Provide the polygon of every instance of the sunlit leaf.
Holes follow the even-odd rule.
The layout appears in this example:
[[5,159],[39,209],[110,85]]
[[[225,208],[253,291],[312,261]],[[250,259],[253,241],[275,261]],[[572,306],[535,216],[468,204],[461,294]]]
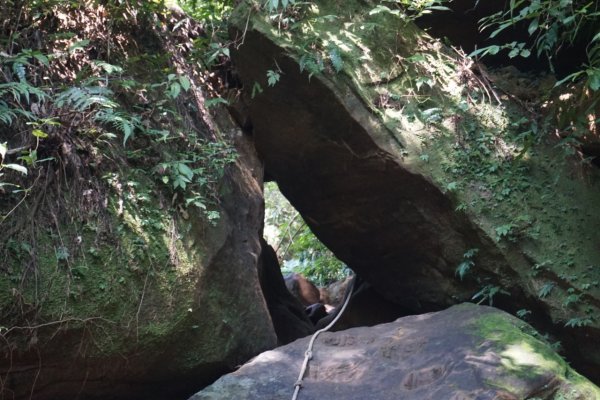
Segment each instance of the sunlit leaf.
[[24,166],[17,164],[3,164],[2,166],[6,168],[14,170],[19,172],[25,175],[27,175],[27,170]]
[[38,138],[47,138],[48,136],[48,134],[43,131],[39,129],[33,129],[32,132],[33,136],[37,137]]

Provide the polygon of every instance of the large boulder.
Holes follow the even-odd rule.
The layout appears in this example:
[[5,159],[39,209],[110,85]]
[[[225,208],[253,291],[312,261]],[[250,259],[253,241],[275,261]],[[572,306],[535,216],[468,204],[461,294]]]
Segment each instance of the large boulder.
[[[404,399],[409,400],[436,399],[524,399],[553,400],[557,399],[600,400],[600,389],[578,374],[546,344],[533,337],[531,327],[506,313],[489,307],[464,304],[439,312],[402,318],[394,322],[367,328],[357,328],[320,335],[313,348],[313,354],[299,394],[299,399]],[[189,400],[264,399],[276,400],[291,398],[309,340],[305,338],[283,347],[263,353],[233,373],[224,376]]]
[[475,299],[526,317],[539,329],[559,338],[571,362],[600,383],[600,284],[599,215],[600,191],[599,171],[569,158],[562,143],[524,108],[501,95],[471,61],[444,47],[397,13],[368,1],[346,1],[341,12],[334,2],[317,1],[305,6],[303,2],[273,16],[246,1],[237,9],[232,28],[234,37],[243,38],[231,53],[247,92],[245,107],[259,155],[264,160],[266,175],[274,180],[323,243],[386,298],[415,313],[439,310],[462,301]]
[[[124,399],[162,399],[169,396],[186,396],[259,353],[276,346],[277,338],[259,282],[260,231],[262,224],[262,202],[260,178],[248,172],[253,168],[261,169],[257,159],[240,137],[239,156],[236,164],[230,167],[222,183],[225,194],[221,197],[218,222],[214,225],[190,210],[187,218],[174,216],[157,208],[161,198],[151,191],[143,191],[149,203],[136,204],[125,201],[123,217],[112,216],[109,209],[100,236],[83,234],[79,245],[82,251],[71,248],[70,265],[79,274],[70,276],[50,265],[42,264],[37,272],[41,293],[46,293],[48,283],[54,285],[55,291],[37,318],[44,321],[34,325],[6,326],[2,332],[0,371],[3,382],[0,391],[7,398],[26,399],[33,393],[35,399],[81,398]],[[19,304],[27,310],[29,298],[35,299],[29,281],[2,292],[2,311],[8,313]],[[61,225],[62,239],[74,244],[75,232]],[[135,218],[152,219],[153,226],[130,225]],[[38,257],[46,257],[53,247],[38,246]],[[2,285],[10,285],[10,275],[1,277]]]
[[[251,142],[232,124],[225,109],[207,109],[200,86],[203,78],[184,58],[202,29],[189,20],[166,13],[151,13],[153,5],[137,11],[124,3],[121,8],[60,2],[37,4],[48,12],[31,14],[29,7],[14,6],[16,26],[34,34],[21,37],[23,47],[39,49],[35,56],[45,62],[33,64],[33,56],[24,56],[19,71],[33,83],[43,84],[31,99],[29,118],[48,118],[34,124],[16,118],[11,126],[0,124],[0,140],[8,149],[1,163],[20,163],[21,149],[31,145],[31,125],[44,129],[33,148],[43,162],[24,164],[29,176],[3,170],[1,186],[0,271],[0,399],[150,399],[183,398],[261,352],[277,345],[277,336],[259,281],[262,247],[260,241],[263,222],[262,167]],[[17,107],[19,97],[0,91],[2,107]],[[7,181],[20,184],[28,193],[13,192]],[[113,115],[96,106],[99,101],[110,105]],[[113,125],[100,122],[100,117],[112,116]],[[73,106],[62,90],[79,99]],[[44,55],[52,52],[56,57],[46,61]],[[108,71],[93,68],[103,64]]]

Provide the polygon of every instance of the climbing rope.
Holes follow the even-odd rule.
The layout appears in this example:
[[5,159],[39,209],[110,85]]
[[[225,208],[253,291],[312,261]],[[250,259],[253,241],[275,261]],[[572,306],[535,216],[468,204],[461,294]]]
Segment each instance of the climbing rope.
[[339,320],[346,308],[348,304],[353,291],[356,280],[356,275],[352,281],[347,293],[346,297],[341,309],[336,316],[328,325],[321,329],[316,331],[312,336],[309,342],[307,349],[305,353],[305,357],[303,362],[302,367],[297,380],[294,385],[294,393],[291,400],[297,400],[298,395],[302,385],[304,375],[306,372],[309,362],[313,356],[312,350],[314,343],[319,335],[323,332],[327,331]]

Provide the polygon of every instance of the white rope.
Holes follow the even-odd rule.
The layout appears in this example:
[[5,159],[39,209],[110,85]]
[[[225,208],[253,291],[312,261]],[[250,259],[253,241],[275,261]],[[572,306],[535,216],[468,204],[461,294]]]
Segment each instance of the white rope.
[[339,320],[346,308],[348,304],[351,297],[356,279],[352,279],[352,284],[349,289],[345,300],[339,312],[335,318],[325,327],[321,329],[316,331],[312,336],[306,351],[304,361],[300,372],[297,380],[294,385],[294,393],[291,400],[297,400],[298,395],[302,385],[304,375],[306,372],[309,361],[313,358],[312,350],[314,343],[319,335],[323,332],[327,331]]

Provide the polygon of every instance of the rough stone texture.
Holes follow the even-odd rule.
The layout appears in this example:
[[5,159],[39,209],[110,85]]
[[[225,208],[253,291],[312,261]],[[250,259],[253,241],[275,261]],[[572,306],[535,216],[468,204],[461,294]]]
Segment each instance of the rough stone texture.
[[338,307],[342,302],[348,286],[352,280],[352,276],[347,276],[345,279],[334,282],[324,287],[320,288],[320,296],[323,302],[330,305]]
[[[387,13],[369,15],[370,2],[347,2],[341,12],[328,2],[319,2],[306,13],[314,19],[301,30],[285,31],[260,14],[241,6],[234,21],[234,36],[244,36],[243,45],[232,49],[232,57],[247,89],[260,82],[263,91],[247,97],[247,106],[257,150],[265,163],[265,173],[274,180],[323,243],[386,298],[415,313],[438,310],[479,295],[478,299],[510,311],[528,310],[530,321],[540,330],[556,335],[563,345],[570,360],[584,373],[600,382],[600,319],[600,288],[597,283],[600,270],[599,232],[600,214],[595,212],[600,199],[599,173],[566,160],[549,135],[531,152],[510,139],[510,126],[523,117],[521,111],[514,111],[508,99],[501,108],[490,101],[478,109],[460,89],[461,64],[424,34],[410,24],[400,23]],[[306,42],[326,47],[341,43],[352,49],[343,54],[345,67],[335,75],[330,68],[311,76],[300,68],[299,58],[306,55]],[[474,134],[494,128],[496,165],[491,165],[479,175],[465,173],[482,165],[457,165],[455,154],[481,145],[469,139],[467,131],[475,124]],[[459,280],[456,271],[469,249],[478,249],[471,272]],[[409,83],[428,75],[441,87],[443,78],[449,79],[442,90],[418,90]],[[440,123],[419,122],[418,116],[435,109],[444,110]],[[266,82],[266,70],[280,70],[280,80],[270,88]],[[416,70],[405,60],[417,53],[425,60]],[[492,179],[511,181],[505,193]],[[585,321],[584,327],[566,327],[568,321]],[[499,177],[488,171],[507,163]],[[457,103],[471,107],[468,113],[460,114]],[[546,285],[553,287],[551,295],[539,295]],[[329,13],[337,15],[337,19],[316,20]],[[377,28],[360,30],[362,24],[374,23]],[[503,226],[511,232],[500,238]],[[526,170],[523,174],[509,174],[516,169]],[[518,163],[520,150],[527,160]]]
[[[355,327],[376,325],[393,321],[402,316],[410,314],[407,310],[392,301],[388,300],[375,290],[371,285],[365,283],[358,284],[354,289],[347,307],[342,315],[330,330],[337,331]],[[342,306],[341,302],[334,310],[330,311],[329,315],[319,320],[316,324],[317,329],[325,328],[337,315],[337,310]]]
[[[524,332],[533,330],[523,322],[501,311],[489,307],[464,304],[439,312],[402,318],[394,322],[369,328],[356,328],[334,333],[323,333],[313,347],[313,356],[299,396],[301,400],[322,399],[399,399],[408,400],[477,399],[482,400],[503,399],[507,400],[530,399],[547,400],[554,399],[600,400],[600,390],[575,372],[545,344]],[[248,399],[290,399],[309,339],[305,338],[283,347],[263,353],[234,373],[227,375],[194,396],[189,400]]]
[[288,290],[284,281],[276,254],[273,248],[263,239],[261,239],[262,250],[259,277],[262,289],[278,340],[278,344],[286,344],[301,337],[307,336],[314,332],[314,327],[305,312],[304,307],[297,298],[292,295]]
[[[163,399],[167,396],[186,396],[257,354],[276,345],[276,336],[258,280],[259,257],[261,252],[260,235],[263,211],[262,194],[262,169],[251,144],[231,125],[220,125],[221,130],[237,137],[239,155],[235,165],[230,167],[224,179],[219,222],[214,228],[192,213],[189,221],[179,220],[176,226],[186,233],[181,239],[182,246],[173,257],[189,258],[190,271],[180,272],[183,276],[173,281],[165,292],[154,276],[149,277],[142,296],[137,291],[129,292],[123,302],[135,295],[133,305],[137,313],[121,315],[119,320],[108,323],[101,318],[83,324],[76,321],[50,324],[36,329],[12,329],[3,336],[5,340],[0,345],[0,397],[8,399],[29,399],[32,393],[35,400],[83,398],[118,399]],[[103,316],[103,304],[98,300],[96,315]],[[162,270],[155,275],[161,278],[166,272]],[[107,272],[103,279],[111,279]]]

